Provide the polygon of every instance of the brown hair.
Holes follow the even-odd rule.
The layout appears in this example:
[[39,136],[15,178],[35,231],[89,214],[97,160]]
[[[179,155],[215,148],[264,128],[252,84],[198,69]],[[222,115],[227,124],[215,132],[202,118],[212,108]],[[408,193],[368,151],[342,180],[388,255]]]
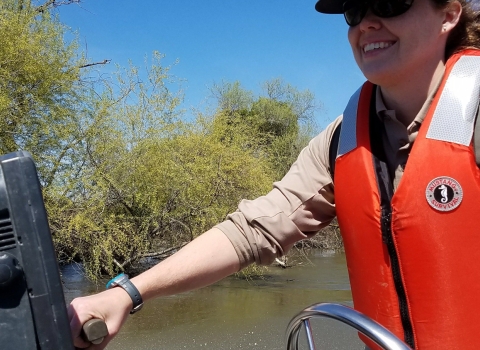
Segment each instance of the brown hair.
[[466,48],[476,48],[480,49],[480,0],[432,0],[437,7],[442,9],[448,6],[448,4],[454,1],[458,1],[462,6],[462,12],[459,21],[448,37],[445,52],[446,59],[454,53]]

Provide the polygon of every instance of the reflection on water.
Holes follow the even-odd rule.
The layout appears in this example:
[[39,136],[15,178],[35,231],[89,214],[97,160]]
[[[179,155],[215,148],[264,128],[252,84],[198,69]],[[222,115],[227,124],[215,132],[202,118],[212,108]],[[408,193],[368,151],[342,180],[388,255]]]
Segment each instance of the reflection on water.
[[[271,267],[267,278],[263,280],[245,281],[231,277],[213,285],[199,290],[171,297],[161,298],[150,302],[137,314],[130,316],[122,331],[109,346],[110,350],[149,349],[285,349],[285,330],[291,318],[305,307],[318,302],[336,302],[351,305],[351,296],[344,255],[340,254],[326,256],[316,253],[309,257],[311,264],[305,262],[302,266],[286,269]],[[315,330],[317,349],[363,349],[354,331],[331,320],[313,320],[312,324]],[[74,265],[62,270],[67,302],[80,295],[85,295],[104,289],[104,280],[96,286],[88,283],[74,270]]]

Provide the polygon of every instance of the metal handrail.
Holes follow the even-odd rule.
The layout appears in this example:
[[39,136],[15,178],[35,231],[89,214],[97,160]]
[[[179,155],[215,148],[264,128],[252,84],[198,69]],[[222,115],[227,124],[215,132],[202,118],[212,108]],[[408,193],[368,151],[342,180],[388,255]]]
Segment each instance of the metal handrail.
[[352,327],[370,339],[385,350],[411,350],[411,348],[387,329],[375,321],[361,313],[349,307],[343,305],[330,303],[321,303],[310,306],[303,310],[290,321],[287,330],[287,350],[298,350],[298,336],[303,324],[307,334],[307,342],[310,350],[315,350],[315,346],[312,333],[311,326],[309,320],[314,317],[321,317],[335,319]]

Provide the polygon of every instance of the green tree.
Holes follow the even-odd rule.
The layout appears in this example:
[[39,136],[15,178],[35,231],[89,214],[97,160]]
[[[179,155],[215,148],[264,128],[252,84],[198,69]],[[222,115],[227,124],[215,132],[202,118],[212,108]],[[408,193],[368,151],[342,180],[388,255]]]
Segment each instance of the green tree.
[[79,108],[83,108],[82,98],[85,88],[81,81],[83,59],[77,56],[75,42],[70,43],[64,42],[65,28],[49,10],[55,3],[51,1],[35,6],[29,1],[1,0],[0,8],[0,150],[2,154],[22,149],[31,152],[37,163],[42,181],[47,187],[58,173],[71,165],[73,154],[72,150],[79,141],[80,124],[77,117]]
[[182,91],[174,89],[175,78],[170,73],[171,67],[162,66],[163,56],[155,52],[146,77],[140,76],[138,68],[132,66],[125,70],[120,69],[115,82],[106,86],[92,111],[90,133],[85,133],[84,143],[87,156],[80,176],[72,177],[67,195],[63,183],[49,209],[54,215],[56,249],[66,257],[74,257],[84,262],[88,276],[94,278],[102,273],[114,274],[119,270],[129,269],[131,263],[187,242],[223,219],[225,215],[234,210],[242,198],[255,197],[267,191],[271,184],[272,176],[268,162],[259,162],[251,150],[243,150],[237,144],[225,145],[211,131],[213,122],[200,114],[195,122],[185,122],[182,118]]
[[235,144],[245,150],[249,150],[259,158],[267,159],[273,169],[275,179],[280,179],[286,173],[297,157],[300,151],[317,131],[314,119],[314,112],[317,108],[313,94],[307,90],[302,92],[279,79],[275,79],[264,84],[263,88],[264,92],[263,96],[254,97],[252,92],[247,91],[242,88],[239,82],[231,83],[225,83],[213,87],[213,95],[217,100],[218,110],[214,118],[214,132],[224,144]]
[[183,119],[181,82],[171,74],[171,66],[163,65],[164,56],[156,52],[141,74],[137,67],[118,68],[111,79],[92,81],[87,78],[89,65],[78,51],[75,41],[64,41],[67,30],[52,13],[52,8],[78,0],[36,2],[13,0],[0,0],[0,152],[5,153],[21,149],[31,152],[37,164],[57,254],[62,261],[78,260],[83,262],[88,276],[94,279],[104,273],[112,275],[128,268],[142,257],[163,256],[162,252],[180,246],[220,221],[230,212],[234,211],[241,198],[254,198],[269,191],[272,182],[283,175],[295,158],[309,133],[305,126],[312,125],[313,98],[309,92],[299,92],[279,79],[266,83],[264,96],[256,97],[236,83],[216,87],[219,109],[212,117],[199,114],[194,122]]
[[[300,91],[280,79],[274,79],[263,84],[263,94],[256,96],[251,92],[242,88],[240,82],[228,83],[223,83],[212,88],[212,93],[217,102],[217,113],[212,117],[211,135],[227,147],[235,147],[244,152],[248,152],[260,163],[265,164],[270,182],[267,189],[271,189],[271,183],[282,178],[296,159],[301,150],[316,133],[317,129],[314,120],[314,112],[317,108],[313,94],[308,91]],[[265,267],[252,265],[238,273],[241,277],[250,278],[265,273]]]

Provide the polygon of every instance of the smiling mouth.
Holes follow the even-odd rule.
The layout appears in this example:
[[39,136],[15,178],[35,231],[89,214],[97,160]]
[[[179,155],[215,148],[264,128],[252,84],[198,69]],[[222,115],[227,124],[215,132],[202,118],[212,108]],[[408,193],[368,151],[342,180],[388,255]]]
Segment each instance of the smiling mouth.
[[393,42],[377,42],[373,43],[367,44],[363,46],[363,52],[366,53],[370,51],[371,51],[379,49],[384,49],[389,47],[393,45],[395,43]]

